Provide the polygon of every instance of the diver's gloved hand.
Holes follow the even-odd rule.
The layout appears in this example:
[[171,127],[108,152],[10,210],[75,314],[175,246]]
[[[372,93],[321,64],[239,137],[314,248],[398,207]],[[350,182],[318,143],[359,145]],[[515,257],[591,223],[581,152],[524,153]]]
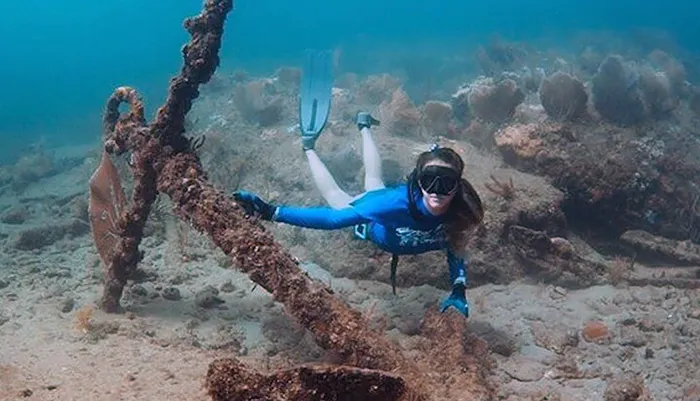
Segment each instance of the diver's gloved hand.
[[245,210],[247,214],[254,216],[258,216],[264,220],[271,221],[277,209],[277,207],[266,202],[257,195],[247,191],[235,191],[232,196],[235,200],[240,203]]
[[453,307],[461,313],[465,315],[465,317],[469,317],[470,307],[465,295],[466,289],[464,284],[458,283],[453,286],[453,290],[449,297],[448,297],[442,301],[440,310],[443,314],[448,308]]
[[371,116],[369,112],[358,112],[356,118],[356,122],[359,130],[362,130],[364,128],[369,128],[374,125],[375,126],[380,124],[380,121]]

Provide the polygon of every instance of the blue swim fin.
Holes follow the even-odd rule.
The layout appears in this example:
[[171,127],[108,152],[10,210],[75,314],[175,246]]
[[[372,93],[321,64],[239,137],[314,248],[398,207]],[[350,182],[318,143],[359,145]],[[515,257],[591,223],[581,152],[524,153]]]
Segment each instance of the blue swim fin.
[[331,51],[309,51],[307,55],[307,62],[302,72],[300,91],[299,121],[302,138],[302,143],[304,150],[313,149],[316,140],[327,123],[331,104],[333,80],[333,60]]

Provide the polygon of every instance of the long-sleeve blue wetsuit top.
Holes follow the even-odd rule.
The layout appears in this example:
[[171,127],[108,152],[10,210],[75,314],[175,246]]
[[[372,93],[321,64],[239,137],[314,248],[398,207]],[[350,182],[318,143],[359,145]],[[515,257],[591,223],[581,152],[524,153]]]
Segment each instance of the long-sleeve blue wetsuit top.
[[431,251],[446,250],[450,274],[450,283],[466,282],[465,260],[452,252],[449,248],[444,224],[446,217],[432,215],[423,203],[420,193],[413,193],[416,209],[421,215],[421,219],[415,219],[411,213],[407,185],[405,184],[397,187],[381,189],[368,192],[352,202],[348,207],[341,209],[333,209],[329,207],[301,207],[279,206],[273,218],[275,221],[308,228],[328,230],[354,226],[360,224],[367,224],[368,238],[383,250],[395,254],[419,254]]

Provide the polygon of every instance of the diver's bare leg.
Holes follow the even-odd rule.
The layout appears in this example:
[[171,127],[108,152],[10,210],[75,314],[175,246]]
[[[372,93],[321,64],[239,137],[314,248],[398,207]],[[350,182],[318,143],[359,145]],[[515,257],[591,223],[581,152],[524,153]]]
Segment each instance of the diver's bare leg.
[[379,121],[375,120],[369,113],[361,112],[357,116],[357,123],[361,133],[363,146],[362,155],[363,153],[363,161],[365,172],[365,190],[368,191],[385,188],[385,185],[382,178],[382,163],[377,146],[373,140],[370,126],[379,124]]
[[316,185],[322,196],[331,207],[335,209],[345,208],[349,205],[353,198],[340,188],[335,180],[317,154],[312,148],[305,150],[311,172]]

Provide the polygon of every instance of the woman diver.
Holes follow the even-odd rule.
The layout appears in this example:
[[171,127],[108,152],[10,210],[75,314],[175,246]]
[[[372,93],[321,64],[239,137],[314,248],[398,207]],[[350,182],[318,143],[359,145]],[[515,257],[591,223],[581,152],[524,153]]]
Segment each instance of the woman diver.
[[392,253],[392,285],[396,267],[397,255],[416,254],[440,250],[446,250],[452,293],[441,302],[441,313],[453,306],[468,318],[470,310],[466,295],[467,276],[466,271],[466,244],[469,234],[482,223],[484,212],[480,198],[470,183],[462,177],[465,165],[461,157],[453,149],[436,146],[418,156],[413,172],[409,175],[407,183],[389,188],[385,187],[382,177],[380,156],[372,137],[371,127],[380,123],[367,112],[359,112],[355,120],[362,136],[365,174],[365,193],[353,198],[340,188],[315,151],[314,146],[318,135],[302,135],[302,143],[315,184],[330,207],[299,207],[269,204],[255,194],[247,191],[236,191],[233,196],[250,214],[258,216],[265,220],[279,222],[307,228],[330,230],[355,226],[355,236],[371,241],[381,249]]

